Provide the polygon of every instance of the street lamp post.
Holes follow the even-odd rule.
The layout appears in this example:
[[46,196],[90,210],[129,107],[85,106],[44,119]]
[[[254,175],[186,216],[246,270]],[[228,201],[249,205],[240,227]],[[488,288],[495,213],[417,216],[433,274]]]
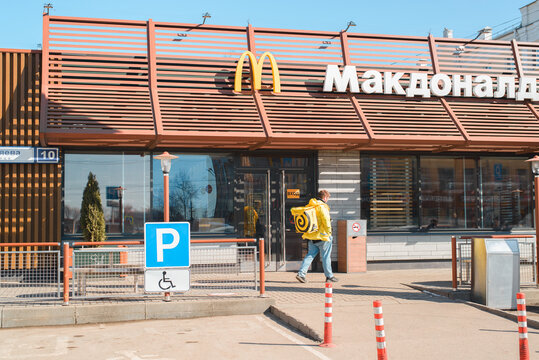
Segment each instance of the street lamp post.
[[[178,158],[178,156],[171,155],[167,151],[163,152],[164,153],[153,158],[161,160],[161,167],[163,172],[164,180],[164,222],[169,222],[169,175],[171,168],[172,160]],[[165,301],[170,301],[170,292],[165,292]]]
[[531,164],[531,168],[534,175],[534,186],[535,208],[535,221],[536,241],[536,245],[535,243],[536,249],[536,285],[539,286],[539,156],[537,154],[532,158],[525,161],[532,163]]

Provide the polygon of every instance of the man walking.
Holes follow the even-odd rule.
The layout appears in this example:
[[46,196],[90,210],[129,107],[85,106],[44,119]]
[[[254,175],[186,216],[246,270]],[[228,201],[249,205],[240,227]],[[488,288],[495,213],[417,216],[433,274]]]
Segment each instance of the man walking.
[[330,197],[330,193],[326,190],[322,190],[318,192],[317,197],[310,200],[308,206],[314,206],[316,210],[316,215],[318,223],[318,231],[311,233],[305,233],[301,236],[308,241],[308,252],[304,259],[296,278],[300,283],[306,283],[306,273],[315,256],[320,252],[324,271],[326,278],[326,282],[337,282],[338,280],[333,274],[331,266],[332,234],[332,230],[329,209],[327,202]]

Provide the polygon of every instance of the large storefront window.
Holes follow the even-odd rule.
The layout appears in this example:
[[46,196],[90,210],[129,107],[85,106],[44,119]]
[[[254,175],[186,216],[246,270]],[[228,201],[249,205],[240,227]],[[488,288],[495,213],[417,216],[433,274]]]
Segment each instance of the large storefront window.
[[513,228],[531,228],[533,224],[532,176],[525,157],[441,156],[397,156],[362,154],[361,159],[361,190],[362,218],[367,218],[369,230],[385,230],[396,231],[400,230],[425,231],[451,229],[469,229],[507,231]]
[[[170,221],[187,221],[191,223],[191,231],[197,233],[235,233],[233,199],[234,187],[234,158],[230,155],[224,154],[175,154],[179,158],[173,161],[169,179],[170,193]],[[161,171],[159,160],[153,159],[152,221],[163,221],[163,175]]]
[[[231,236],[252,237],[252,233],[245,234],[244,210],[248,202],[260,207],[258,216],[272,222],[272,229],[279,229],[287,213],[282,201],[286,194],[285,183],[299,195],[298,201],[307,202],[309,196],[314,196],[314,180],[310,177],[313,172],[313,153],[286,157],[275,153],[255,156],[238,153],[176,153],[177,159],[173,160],[169,178],[169,207],[170,221],[186,221],[191,223],[191,233]],[[109,237],[127,237],[142,238],[144,231],[144,223],[152,221],[159,222],[164,220],[164,184],[160,161],[154,158],[154,154],[104,153],[94,154],[66,152],[64,166],[64,200],[63,237],[79,237],[83,234],[80,225],[80,211],[84,189],[90,172],[95,175],[99,184],[106,225],[105,231]],[[238,180],[242,176],[247,179],[251,176],[262,176],[266,185],[255,191],[247,191]],[[261,207],[261,199],[273,206]],[[293,204],[287,200],[286,206]]]
[[469,159],[461,157],[440,157],[420,156],[421,198],[421,210],[420,223],[421,229],[446,228],[477,228],[477,176],[475,159]]
[[150,157],[137,154],[74,154],[66,153],[65,157],[64,176],[64,207],[63,230],[65,236],[81,234],[80,221],[80,213],[83,194],[90,172],[96,176],[100,189],[100,193],[105,219],[107,234],[143,234],[144,224],[148,219],[148,213],[150,206]]
[[417,186],[416,169],[416,158],[412,156],[376,156],[368,155],[361,158],[361,194],[362,213],[368,220],[368,227],[372,229],[408,229],[417,227],[416,202],[416,190]]
[[533,209],[532,186],[532,177],[529,164],[525,162],[526,158],[481,157],[480,161],[482,198],[482,227],[498,230],[508,230],[512,228],[529,228],[533,226]]

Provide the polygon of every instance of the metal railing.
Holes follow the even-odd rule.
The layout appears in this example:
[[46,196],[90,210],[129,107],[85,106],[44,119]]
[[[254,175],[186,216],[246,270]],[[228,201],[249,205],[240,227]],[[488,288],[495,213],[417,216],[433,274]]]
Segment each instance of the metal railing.
[[38,300],[57,299],[61,297],[60,280],[60,252],[57,250],[28,250],[24,251],[0,251],[0,303],[5,303],[18,302],[26,300]]
[[[76,242],[62,244],[62,250],[33,250],[44,246],[60,248],[60,243],[8,243],[0,244],[0,273],[0,303],[16,303],[22,300],[50,300],[55,301],[63,297],[64,304],[68,304],[71,297],[81,299],[144,296],[159,296],[159,293],[145,293],[144,288],[144,256],[143,241],[116,241],[101,243]],[[258,248],[263,250],[259,254],[255,245],[239,246],[239,242],[256,244],[256,239],[192,239],[191,244],[203,244],[199,246],[191,246],[190,290],[187,295],[253,295],[258,292],[261,296],[265,296],[264,248],[262,239],[258,240]]]
[[[452,237],[453,277],[453,288],[456,289],[460,286],[466,285],[467,286],[471,285],[472,271],[472,238],[468,236],[463,236],[458,239],[454,236]],[[534,236],[528,235],[519,235],[507,236],[503,236],[490,236],[493,238],[510,238],[519,240],[520,266],[520,285],[536,285],[536,256],[535,243],[524,240]],[[479,238],[489,238],[489,236],[478,237]]]
[[[144,249],[140,247],[123,248],[73,249],[71,293],[74,298],[78,298],[146,296],[155,296],[155,293],[144,293]],[[191,246],[190,286],[189,295],[205,295],[226,292],[250,294],[256,293],[258,289],[257,278],[257,259],[255,246],[215,246]]]

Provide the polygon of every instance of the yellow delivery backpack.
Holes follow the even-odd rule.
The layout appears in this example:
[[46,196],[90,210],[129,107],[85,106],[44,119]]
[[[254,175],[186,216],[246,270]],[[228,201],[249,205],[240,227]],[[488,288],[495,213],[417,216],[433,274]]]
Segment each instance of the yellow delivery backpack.
[[291,208],[291,212],[294,218],[295,228],[297,233],[313,233],[318,231],[318,223],[316,215],[316,206],[305,206],[301,207],[295,207]]

